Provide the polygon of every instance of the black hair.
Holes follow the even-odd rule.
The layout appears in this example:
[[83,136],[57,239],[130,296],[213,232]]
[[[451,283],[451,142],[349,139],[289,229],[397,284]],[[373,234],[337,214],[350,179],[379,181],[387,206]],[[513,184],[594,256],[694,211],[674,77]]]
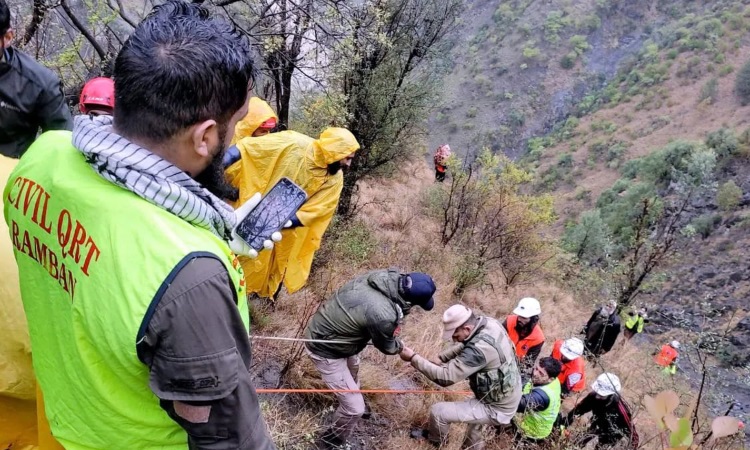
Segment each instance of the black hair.
[[140,138],[155,143],[167,141],[181,131],[199,122],[212,119],[217,121],[220,134],[226,134],[230,118],[244,106],[254,74],[254,67],[248,40],[224,19],[211,17],[206,7],[178,0],[172,0],[156,7],[137,27],[122,47],[115,61],[114,73],[115,85],[115,107],[114,120],[115,128],[127,138]]
[[539,363],[540,367],[544,369],[548,376],[552,379],[558,377],[558,376],[562,370],[562,363],[559,361],[551,357],[544,357],[539,359]]
[[523,339],[529,336],[532,332],[534,328],[538,323],[540,319],[539,315],[535,315],[530,318],[529,322],[525,325],[521,325],[520,322],[517,322],[515,328],[518,334],[520,339]]
[[5,0],[0,0],[0,36],[6,33],[10,27],[11,23],[11,17],[10,10]]

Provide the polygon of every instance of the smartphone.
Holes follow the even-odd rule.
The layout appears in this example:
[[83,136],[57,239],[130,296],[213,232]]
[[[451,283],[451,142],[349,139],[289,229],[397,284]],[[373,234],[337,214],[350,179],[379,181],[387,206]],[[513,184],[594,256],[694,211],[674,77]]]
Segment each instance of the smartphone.
[[307,193],[288,178],[281,178],[261,200],[259,204],[236,226],[235,233],[257,252],[263,248],[263,242],[270,239],[273,233],[281,230],[286,222],[290,220],[307,199]]

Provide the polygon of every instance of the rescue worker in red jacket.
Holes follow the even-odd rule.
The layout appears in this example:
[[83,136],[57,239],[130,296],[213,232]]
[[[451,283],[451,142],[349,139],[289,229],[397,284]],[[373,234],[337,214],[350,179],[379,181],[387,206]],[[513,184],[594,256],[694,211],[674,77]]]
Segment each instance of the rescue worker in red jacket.
[[513,314],[508,316],[503,323],[503,325],[515,346],[516,354],[519,361],[519,368],[524,380],[528,379],[532,369],[545,341],[544,335],[539,324],[541,309],[539,301],[534,298],[527,297],[520,300],[517,307],[513,310]]
[[585,362],[583,357],[584,345],[580,339],[576,338],[570,338],[566,340],[557,340],[554,344],[551,357],[561,362],[562,368],[558,378],[561,384],[562,395],[566,396],[572,393],[584,391],[586,387],[585,382]]
[[439,182],[443,182],[445,178],[447,169],[447,161],[451,154],[451,150],[449,144],[444,144],[439,146],[435,153],[433,160],[434,160],[436,174],[435,175],[435,179]]
[[663,345],[658,353],[655,354],[654,360],[659,366],[663,367],[663,373],[671,375],[675,375],[677,368],[677,360],[679,356],[680,342],[674,340],[667,344]]

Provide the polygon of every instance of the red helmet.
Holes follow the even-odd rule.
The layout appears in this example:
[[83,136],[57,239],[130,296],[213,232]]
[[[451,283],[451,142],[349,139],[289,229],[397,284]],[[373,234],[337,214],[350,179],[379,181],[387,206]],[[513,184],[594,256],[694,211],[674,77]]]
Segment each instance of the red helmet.
[[99,106],[103,106],[109,108],[114,109],[114,81],[110,78],[102,77],[98,77],[90,80],[85,84],[81,92],[79,103],[79,109],[85,114]]

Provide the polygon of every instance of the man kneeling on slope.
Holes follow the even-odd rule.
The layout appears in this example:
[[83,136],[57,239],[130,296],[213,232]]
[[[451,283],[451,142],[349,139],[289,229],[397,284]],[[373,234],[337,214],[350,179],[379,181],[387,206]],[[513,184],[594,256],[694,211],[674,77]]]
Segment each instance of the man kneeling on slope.
[[[330,389],[358,390],[359,353],[364,350],[370,340],[377,349],[388,355],[398,354],[403,348],[399,335],[403,318],[410,313],[412,307],[416,305],[427,311],[434,307],[433,295],[436,288],[431,276],[419,272],[404,274],[395,269],[372,271],[351,281],[339,289],[318,310],[308,324],[305,337],[314,341],[306,344],[309,355]],[[338,393],[339,405],[335,413],[333,426],[323,437],[324,444],[331,447],[344,445],[351,435],[356,425],[366,410],[363,396],[359,393]]]
[[430,410],[429,430],[413,430],[412,437],[416,439],[426,439],[437,447],[446,440],[451,423],[469,423],[462,449],[483,450],[482,426],[508,424],[512,420],[522,395],[519,370],[516,362],[514,346],[501,323],[489,317],[478,316],[470,309],[462,305],[453,305],[443,314],[444,338],[458,343],[439,354],[440,364],[434,364],[405,346],[399,355],[432,381],[442,386],[449,386],[468,378],[476,398],[460,402],[443,402],[433,405]]

